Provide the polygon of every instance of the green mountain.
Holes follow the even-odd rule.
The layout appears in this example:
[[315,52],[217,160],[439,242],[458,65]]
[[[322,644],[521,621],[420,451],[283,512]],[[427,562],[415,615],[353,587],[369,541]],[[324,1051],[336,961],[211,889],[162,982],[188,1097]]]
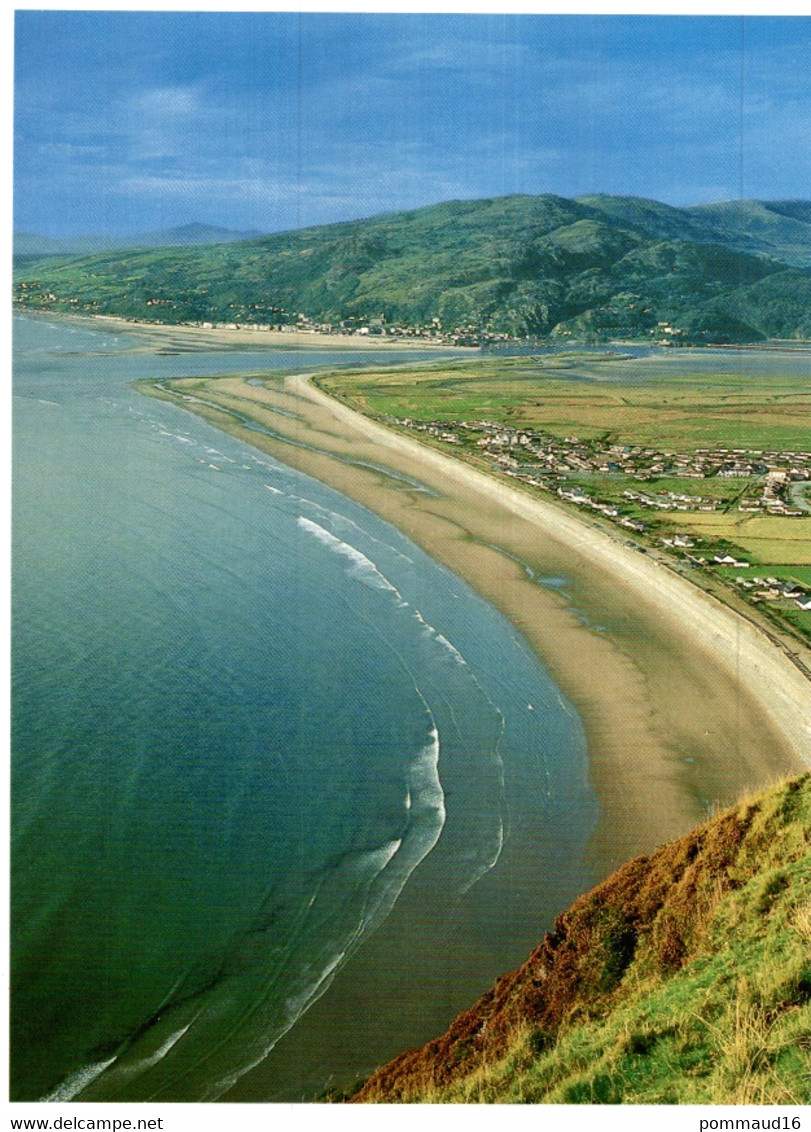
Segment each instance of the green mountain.
[[739,201],[723,202],[680,209],[656,202],[634,197],[616,197],[596,194],[577,198],[579,202],[600,211],[613,223],[640,231],[650,237],[720,245],[744,253],[772,258],[795,267],[811,267],[811,201]]
[[735,246],[744,251],[769,255],[793,266],[808,267],[811,262],[811,203],[804,201],[734,201],[698,206],[685,210],[691,217],[709,223],[717,234],[719,241]]
[[351,1099],[361,1102],[415,1102],[721,1104],[808,1104],[811,1099],[811,773],[744,801],[688,835],[624,866],[565,912],[522,967],[501,979],[440,1037],[379,1069]]
[[694,218],[689,211],[644,198],[590,194],[576,198],[578,202],[602,213],[611,223],[637,230],[651,237],[661,239],[680,239],[695,242],[723,243],[711,221],[704,222],[699,218]]
[[[747,202],[747,215],[772,217],[771,244],[762,232],[757,241],[725,212],[680,209],[632,198],[590,197],[572,200],[546,195],[449,202],[420,209],[225,244],[103,252],[93,256],[22,261],[15,269],[15,302],[25,308],[107,314],[165,322],[256,323],[275,326],[301,322],[352,328],[367,324],[373,332],[431,326],[458,340],[475,342],[488,335],[551,337],[583,341],[620,339],[725,342],[805,337],[811,300],[811,223],[803,219],[802,202],[776,207]],[[778,249],[778,228],[800,253],[805,232],[805,266],[792,266],[761,248]],[[790,298],[790,310],[781,311],[780,295]]]

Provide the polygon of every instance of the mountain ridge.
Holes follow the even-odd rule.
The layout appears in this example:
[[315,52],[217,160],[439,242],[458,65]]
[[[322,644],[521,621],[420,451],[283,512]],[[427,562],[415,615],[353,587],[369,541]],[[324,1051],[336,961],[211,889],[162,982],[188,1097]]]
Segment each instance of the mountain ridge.
[[93,256],[26,260],[15,266],[16,303],[25,308],[108,314],[150,321],[288,326],[302,323],[349,332],[365,326],[372,334],[429,327],[466,345],[501,337],[581,341],[638,340],[690,344],[761,341],[767,338],[805,339],[811,337],[811,211],[806,221],[802,202],[739,202],[734,208],[698,213],[636,198],[593,196],[571,200],[553,195],[516,194],[497,198],[446,201],[422,208],[227,243],[107,251]]

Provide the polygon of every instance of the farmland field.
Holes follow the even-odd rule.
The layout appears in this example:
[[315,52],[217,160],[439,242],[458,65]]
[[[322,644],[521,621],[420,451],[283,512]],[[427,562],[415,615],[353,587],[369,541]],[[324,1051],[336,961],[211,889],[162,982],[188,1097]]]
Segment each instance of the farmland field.
[[710,447],[794,450],[810,446],[808,421],[811,417],[810,355],[800,351],[792,356],[778,355],[771,370],[772,359],[766,354],[728,355],[726,369],[717,370],[717,354],[708,355],[708,372],[697,372],[700,350],[666,356],[616,357],[609,355],[563,354],[521,358],[500,358],[416,367],[406,373],[397,370],[334,375],[322,383],[328,391],[338,390],[373,413],[402,418],[456,420],[482,418],[544,430],[560,437],[574,433],[583,440],[607,436],[614,442],[654,446],[680,452]]
[[717,513],[692,513],[679,516],[679,526],[690,532],[707,540],[726,540],[741,548],[756,564],[783,565],[793,564],[811,566],[811,518],[788,518],[780,516],[742,516],[738,513],[733,512],[725,515]]

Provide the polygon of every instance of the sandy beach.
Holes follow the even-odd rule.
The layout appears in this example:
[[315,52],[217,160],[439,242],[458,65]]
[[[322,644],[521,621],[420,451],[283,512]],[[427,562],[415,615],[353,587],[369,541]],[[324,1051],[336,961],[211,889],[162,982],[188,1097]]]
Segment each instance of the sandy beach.
[[238,378],[207,380],[203,397],[251,417],[277,435],[257,434],[207,405],[188,404],[214,422],[363,503],[395,525],[494,604],[515,624],[581,715],[588,738],[590,771],[602,817],[591,847],[591,864],[599,877],[636,853],[649,851],[700,822],[713,807],[733,801],[742,792],[802,769],[811,755],[811,684],[793,662],[752,625],[672,572],[586,522],[362,416],[322,393],[303,375],[257,385]]
[[[370,507],[464,579],[514,624],[579,714],[586,733],[590,777],[600,812],[586,855],[586,872],[594,883],[636,854],[647,853],[698,824],[716,807],[808,765],[811,685],[787,654],[747,622],[676,574],[581,519],[360,415],[320,392],[306,376],[263,378],[241,376],[178,381],[172,390],[199,399],[183,403],[216,425]],[[462,901],[439,935],[431,915],[430,877],[407,886],[389,918],[261,1065],[241,1079],[225,1099],[235,1101],[295,1100],[318,1095],[328,1081],[344,1087],[409,1046],[428,1040],[489,986],[460,983],[457,949],[480,946],[481,916]],[[555,879],[537,874],[531,852],[516,859],[522,895],[538,916],[537,939],[571,898],[549,905]],[[494,968],[493,978],[525,958],[524,951]],[[398,1002],[397,1027],[385,1022]],[[470,896],[485,908],[486,892]],[[232,414],[250,418],[252,430]]]

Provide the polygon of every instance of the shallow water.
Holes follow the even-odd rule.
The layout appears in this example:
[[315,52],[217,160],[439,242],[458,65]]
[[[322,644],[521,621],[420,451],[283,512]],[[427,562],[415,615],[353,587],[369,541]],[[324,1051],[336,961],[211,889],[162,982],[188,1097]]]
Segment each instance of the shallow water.
[[526,874],[557,908],[588,879],[580,857],[595,819],[580,722],[512,627],[463,583],[362,507],[170,405],[140,396],[128,384],[136,379],[331,364],[328,354],[205,352],[171,357],[126,353],[134,339],[38,319],[15,319],[13,565],[12,1096],[16,1099],[215,1100],[261,1059],[340,975],[351,980],[353,961],[408,891],[427,893],[426,936],[438,936],[457,906],[486,908],[488,946],[460,952],[459,993],[432,1012],[419,984],[403,990],[420,1000],[426,1039],[468,991],[521,959],[549,917],[542,898],[529,907]]

